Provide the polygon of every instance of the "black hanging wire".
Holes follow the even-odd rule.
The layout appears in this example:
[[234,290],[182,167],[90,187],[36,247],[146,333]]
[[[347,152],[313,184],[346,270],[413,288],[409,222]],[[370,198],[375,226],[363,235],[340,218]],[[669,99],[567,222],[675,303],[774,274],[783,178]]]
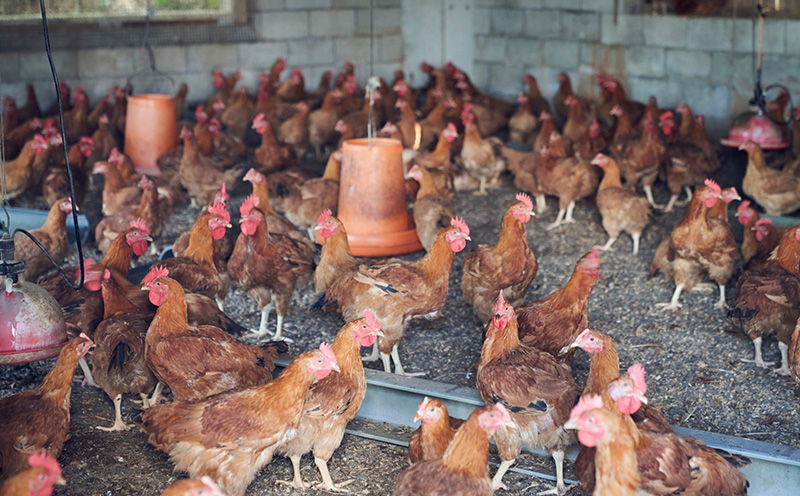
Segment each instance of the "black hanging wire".
[[[62,98],[57,74],[52,57],[46,11],[44,0],[40,1],[45,47],[50,67],[56,90],[62,144],[69,183],[70,197],[72,208],[72,216],[79,259],[80,277],[78,284],[74,284],[40,242],[29,232],[20,228],[15,229],[14,234],[19,232],[30,238],[47,257],[56,268],[61,277],[75,290],[80,289],[83,285],[85,277],[84,257],[80,235],[74,191],[73,178],[68,156],[68,145],[65,133]],[[7,200],[4,196],[3,201],[4,210]]]
[[[790,93],[787,87],[778,83],[774,83],[762,89],[761,83],[762,71],[762,59],[761,48],[763,40],[763,20],[766,16],[761,0],[753,0],[752,35],[752,43],[754,47],[758,44],[758,52],[753,60],[754,88],[754,96],[749,103],[758,107],[765,116],[766,116],[774,123],[781,126],[788,126],[793,120],[794,109]],[[776,88],[784,91],[788,97],[789,101],[789,120],[777,119],[767,108],[766,93]],[[758,18],[759,28],[756,28]],[[756,36],[760,37],[756,43]]]

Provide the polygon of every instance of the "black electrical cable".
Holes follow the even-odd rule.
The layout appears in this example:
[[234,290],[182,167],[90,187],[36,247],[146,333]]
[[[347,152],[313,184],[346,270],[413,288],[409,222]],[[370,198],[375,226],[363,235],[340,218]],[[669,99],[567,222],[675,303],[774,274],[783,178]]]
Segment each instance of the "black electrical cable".
[[[754,85],[754,96],[749,103],[758,107],[765,116],[766,116],[774,123],[781,126],[789,126],[793,119],[795,110],[793,104],[790,93],[787,87],[778,83],[771,84],[762,90],[761,82],[762,70],[761,65],[756,63],[755,57],[753,61]],[[766,107],[767,103],[765,93],[776,88],[780,88],[785,92],[788,98],[789,114],[789,120],[776,119]],[[756,15],[763,18],[767,16],[760,1],[753,0],[753,9],[752,28],[753,46],[756,42]]]
[[77,211],[75,200],[73,178],[68,156],[68,149],[64,122],[62,96],[59,85],[59,81],[52,57],[44,0],[40,0],[45,47],[50,67],[56,90],[61,136],[62,134],[62,144],[69,183],[70,197],[72,208],[72,215],[79,259],[80,275],[79,283],[76,286],[66,275],[58,264],[36,238],[26,230],[18,228],[13,233],[20,232],[29,237],[54,265],[61,276],[73,289],[78,290],[83,286],[85,275],[84,258],[78,222]]

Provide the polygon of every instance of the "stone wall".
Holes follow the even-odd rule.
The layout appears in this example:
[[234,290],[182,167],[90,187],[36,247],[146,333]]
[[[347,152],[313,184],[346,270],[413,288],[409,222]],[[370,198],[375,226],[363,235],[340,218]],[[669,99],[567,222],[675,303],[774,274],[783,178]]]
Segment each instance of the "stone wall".
[[[202,98],[213,90],[210,74],[217,68],[227,72],[241,69],[244,83],[255,91],[259,71],[268,69],[278,56],[286,57],[288,70],[298,67],[303,69],[307,87],[315,88],[324,70],[340,71],[345,60],[356,64],[356,73],[362,84],[368,76],[370,55],[369,30],[369,0],[253,0],[250,15],[260,39],[253,43],[162,45],[155,48],[156,69],[169,75],[177,82],[188,82],[190,90],[189,100]],[[152,91],[169,91],[169,81],[155,76],[148,72],[149,62],[145,49],[139,48],[60,50],[54,45],[54,59],[60,78],[70,83],[73,88],[83,84],[93,103],[114,84],[124,84],[128,77],[135,74],[132,82],[137,93]],[[54,88],[44,50],[25,52],[0,52],[2,93],[25,101],[24,83],[31,80],[35,85],[41,105],[48,106],[54,96]],[[390,78],[394,70],[401,67],[403,58],[400,6],[401,0],[375,0],[374,21],[374,49],[375,73]]]
[[[511,98],[523,89],[522,75],[529,71],[536,77],[545,96],[552,96],[557,89],[557,72],[564,71],[569,74],[578,93],[593,97],[598,93],[595,76],[600,71],[617,76],[624,84],[632,98],[645,102],[651,93],[657,96],[662,107],[674,107],[683,102],[688,103],[696,112],[705,114],[710,132],[718,136],[726,131],[732,117],[745,110],[753,89],[753,31],[749,11],[742,14],[747,18],[692,18],[671,16],[619,15],[618,22],[613,24],[613,0],[477,0],[474,18],[475,40],[475,60],[472,81],[481,87],[489,87],[494,93]],[[766,20],[763,47],[763,85],[778,82],[790,87],[796,105],[800,97],[800,20]]]

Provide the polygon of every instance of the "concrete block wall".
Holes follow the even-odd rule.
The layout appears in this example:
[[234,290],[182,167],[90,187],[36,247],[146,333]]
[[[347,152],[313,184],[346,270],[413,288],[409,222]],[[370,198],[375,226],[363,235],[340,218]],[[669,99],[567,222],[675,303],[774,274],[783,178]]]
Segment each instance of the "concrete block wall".
[[[650,94],[658,96],[661,107],[674,107],[684,101],[706,116],[709,130],[715,137],[726,133],[732,118],[746,109],[753,90],[753,65],[752,24],[750,19],[700,18],[619,14],[617,24],[613,22],[613,2],[609,0],[476,0],[474,15],[475,42],[474,83],[496,94],[511,98],[524,89],[522,75],[530,71],[537,79],[544,95],[551,97],[558,88],[557,73],[563,70],[569,74],[578,93],[591,97],[598,95],[595,76],[600,71],[617,76],[624,83],[630,97],[645,102]],[[762,84],[780,83],[789,87],[796,104],[800,99],[800,20],[766,20],[763,47],[764,54]]]
[[[258,34],[258,41],[253,43],[165,45],[155,47],[156,69],[172,77],[176,83],[188,82],[190,101],[203,98],[212,91],[211,73],[218,68],[224,71],[242,70],[242,82],[253,90],[257,88],[259,72],[265,70],[281,55],[287,59],[287,73],[294,68],[303,68],[307,88],[313,90],[325,70],[341,71],[344,61],[354,62],[358,80],[363,85],[368,77],[370,56],[369,27],[369,0],[253,0],[250,15]],[[173,88],[166,78],[156,76],[149,72],[149,60],[144,48],[61,50],[54,46],[54,60],[60,79],[69,82],[72,87],[84,86],[93,104],[114,84],[124,85],[129,76],[134,75],[132,82],[137,93],[153,91],[168,92]],[[48,106],[55,94],[47,59],[43,51],[26,52],[0,52],[2,94],[11,96],[24,103],[26,81],[34,82],[41,106]],[[401,0],[376,0],[374,14],[374,50],[375,73],[390,79],[394,70],[402,67],[403,51],[400,8]]]

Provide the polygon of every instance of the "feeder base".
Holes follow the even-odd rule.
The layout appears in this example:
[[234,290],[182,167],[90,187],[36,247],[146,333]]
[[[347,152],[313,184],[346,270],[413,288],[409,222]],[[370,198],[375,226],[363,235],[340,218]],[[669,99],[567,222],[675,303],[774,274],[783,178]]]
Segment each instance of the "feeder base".
[[61,343],[40,348],[28,350],[20,351],[0,352],[0,365],[16,364],[25,363],[56,357],[60,352],[62,348],[69,341],[66,341]]

